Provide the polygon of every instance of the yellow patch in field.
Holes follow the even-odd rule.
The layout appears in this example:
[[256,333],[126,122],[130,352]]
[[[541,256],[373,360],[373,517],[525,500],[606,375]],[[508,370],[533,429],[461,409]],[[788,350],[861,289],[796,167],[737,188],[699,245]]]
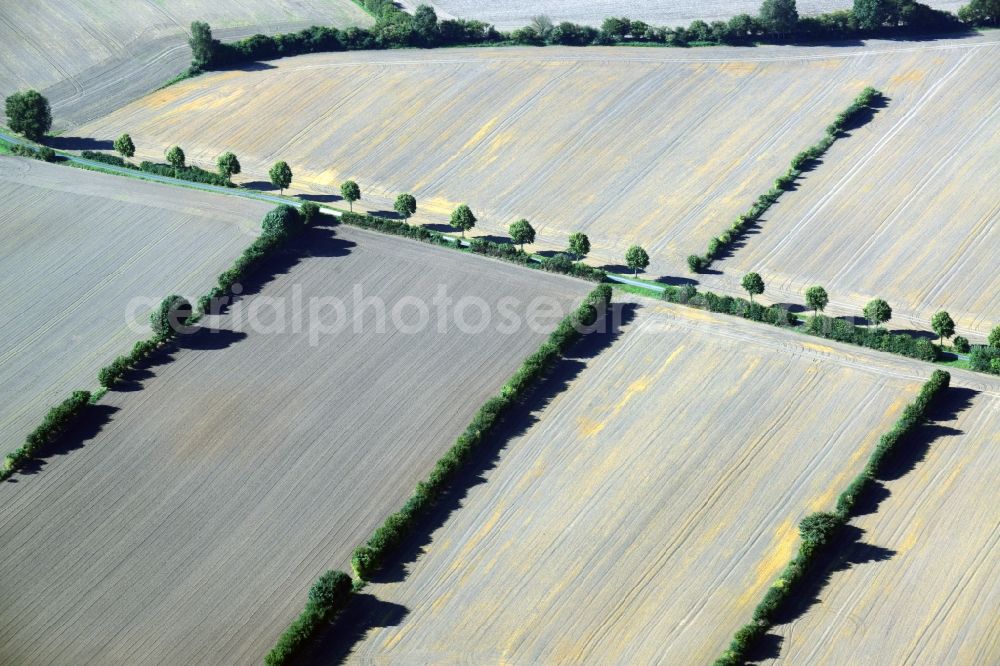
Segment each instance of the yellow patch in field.
[[754,581],[747,587],[739,598],[737,603],[741,607],[758,600],[764,586],[774,581],[778,574],[791,559],[796,550],[798,538],[797,531],[793,520],[788,518],[775,530],[772,543],[769,547],[769,555],[758,564],[756,568]]
[[594,423],[586,433],[581,432],[582,437],[593,437],[602,431],[610,421],[617,417],[632,399],[637,395],[646,391],[665,371],[666,367],[670,365],[684,349],[684,345],[680,345],[670,354],[653,376],[646,375],[635,380],[627,387],[619,401],[612,407],[609,414],[601,421]]
[[922,70],[913,69],[893,76],[889,80],[888,85],[889,87],[901,84],[910,83],[918,83],[922,81],[926,78],[926,72]]
[[758,67],[758,63],[734,61],[730,62],[722,63],[718,66],[718,70],[723,73],[734,75],[746,75],[755,71]]
[[832,348],[827,346],[809,342],[801,342],[802,346],[813,351],[824,353],[833,353],[836,351]]

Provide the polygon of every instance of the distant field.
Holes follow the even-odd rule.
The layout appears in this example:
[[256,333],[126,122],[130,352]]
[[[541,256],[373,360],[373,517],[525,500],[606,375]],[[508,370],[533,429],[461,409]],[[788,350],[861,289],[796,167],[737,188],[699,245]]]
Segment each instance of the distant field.
[[[817,603],[793,623],[774,628],[782,638],[781,659],[772,663],[829,665],[851,663],[934,664],[1000,664],[1000,587],[996,582],[1000,576],[1000,513],[996,501],[996,474],[1000,464],[1000,381],[990,391],[977,394],[957,416],[941,420],[930,429],[936,434],[925,456],[913,472],[886,484],[890,495],[880,504],[878,512],[851,521],[865,532],[858,548],[847,553],[848,561],[857,562],[845,570],[833,572]],[[885,561],[866,561],[873,547],[892,553]]]
[[[347,229],[319,230],[304,234],[297,243],[311,256],[288,268],[226,316],[210,318],[226,333],[206,334],[176,354],[173,363],[154,367],[140,392],[111,392],[101,404],[117,410],[102,431],[78,449],[51,461],[40,474],[0,486],[0,663],[258,663],[303,605],[311,583],[326,568],[348,569],[350,554],[386,516],[401,505],[478,409],[589,289],[586,283],[406,240]],[[352,306],[356,285],[364,297],[383,299],[389,309],[405,299],[432,299],[443,285],[454,300],[475,296],[502,310],[504,296],[521,298],[510,311],[524,317],[528,295],[544,295],[557,306],[540,331],[462,333],[451,324],[441,333],[436,315],[429,326],[411,335],[391,325],[379,333],[376,306]],[[287,313],[285,333],[254,332],[246,324],[256,311],[264,325],[275,322],[271,306],[280,302],[307,313],[312,296],[346,298],[345,320],[360,322],[309,344],[307,317],[298,324]],[[413,325],[414,310],[402,310],[406,325]]]
[[[827,286],[834,301],[850,304],[850,314],[875,295],[888,298],[899,316],[923,320],[927,307],[948,306],[962,327],[984,332],[983,323],[997,308],[996,256],[987,252],[994,235],[995,198],[975,196],[997,178],[995,122],[979,123],[994,110],[1000,47],[986,37],[918,42],[870,42],[867,46],[682,49],[616,48],[521,48],[322,54],[279,60],[266,71],[216,73],[157,92],[81,129],[83,134],[105,141],[128,129],[143,156],[160,159],[167,146],[180,143],[195,161],[209,166],[224,149],[240,155],[246,180],[260,184],[273,161],[287,159],[295,172],[294,189],[331,193],[347,177],[360,181],[367,208],[388,212],[397,192],[412,191],[418,200],[417,222],[442,223],[456,203],[469,202],[480,220],[479,234],[503,235],[517,217],[528,217],[539,231],[538,248],[564,249],[568,233],[579,230],[591,235],[593,262],[619,266],[628,245],[643,244],[653,258],[647,276],[687,275],[686,256],[700,251],[783,172],[794,154],[818,140],[825,126],[867,84],[884,90],[890,101],[869,123],[835,145],[830,157],[802,178],[789,199],[805,201],[783,224],[780,210],[768,216],[733,259],[720,262],[726,278],[705,277],[705,284],[736,290],[726,265],[759,269],[770,282],[783,277],[805,284],[838,274]],[[802,222],[813,201],[829,195],[836,208]],[[788,237],[784,252],[761,265],[751,257]],[[961,280],[964,258],[979,260],[984,272],[977,280]],[[835,191],[829,186],[849,177],[855,164],[841,155],[867,160],[849,187]],[[893,225],[873,230],[863,225],[873,212]],[[891,217],[910,195],[916,197],[903,217]],[[945,215],[960,202],[963,215]],[[903,167],[921,163],[924,172]]]
[[171,293],[181,293],[192,299],[206,292],[220,272],[250,243],[264,214],[270,207],[263,203],[124,179],[20,158],[1,157],[0,162],[0,221],[5,239],[0,248],[0,295],[4,303],[0,318],[0,452],[12,451],[41,420],[47,410],[75,389],[97,387],[97,370],[120,354],[127,353],[143,333],[129,330],[129,320],[144,325],[152,305],[141,307],[127,319],[130,299],[143,296],[155,302]]
[[[933,312],[946,308],[964,332],[984,335],[1000,321],[1000,197],[995,192],[1000,174],[1000,46],[970,51],[918,99],[904,105],[892,101],[884,116],[856,133],[858,137],[837,142],[797,191],[786,194],[766,215],[759,231],[732,258],[714,264],[734,287],[749,269],[769,277],[769,288],[799,295],[811,284],[824,284],[833,300],[859,314],[865,302],[877,294],[927,326]],[[924,68],[905,74],[914,79],[926,79]],[[777,290],[771,297],[782,300]]]
[[796,334],[646,301],[611,348],[587,362],[587,367],[539,413],[537,423],[507,446],[497,463],[435,534],[401,582],[377,584],[365,589],[384,603],[402,606],[400,621],[364,617],[375,625],[350,655],[354,663],[712,663],[798,546],[797,522],[809,512],[832,509],[838,492],[862,466],[880,434],[889,428],[929,371],[918,364],[914,370],[887,369],[827,346],[802,341]]
[[[626,0],[502,0],[486,3],[469,0],[435,0],[428,3],[442,16],[477,19],[492,23],[503,30],[524,26],[536,15],[545,14],[555,22],[568,21],[599,26],[604,18],[622,16],[645,21],[654,25],[686,25],[696,19],[708,21],[724,20],[741,13],[758,14],[761,2],[753,0]],[[802,0],[796,3],[800,15],[813,14],[851,8],[851,0]],[[933,0],[925,4],[941,9],[956,11],[964,2]],[[411,8],[421,3],[416,0],[406,0],[403,4]]]
[[35,88],[50,97],[56,128],[67,128],[99,116],[158,87],[188,66],[191,57],[187,41],[190,22],[197,20],[210,22],[218,38],[231,39],[259,32],[272,33],[298,29],[316,23],[342,26],[371,24],[371,18],[350,0],[169,0],[101,0],[89,3],[63,0],[11,1],[0,3],[0,98],[20,89]]

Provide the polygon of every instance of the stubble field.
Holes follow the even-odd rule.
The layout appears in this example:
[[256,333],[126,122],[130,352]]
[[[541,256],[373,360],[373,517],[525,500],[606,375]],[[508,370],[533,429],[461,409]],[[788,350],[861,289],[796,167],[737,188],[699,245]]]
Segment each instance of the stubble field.
[[[970,50],[918,99],[872,122],[873,132],[859,131],[858,137],[837,142],[797,191],[787,193],[766,215],[759,229],[734,256],[714,265],[734,288],[743,274],[753,269],[768,277],[768,289],[776,300],[801,294],[810,284],[823,284],[841,311],[858,314],[867,300],[879,295],[912,319],[908,323],[925,329],[934,311],[950,311],[961,333],[983,338],[1000,320],[1000,199],[994,191],[1000,176],[1000,66],[1000,46]],[[915,79],[926,77],[924,69],[914,69],[907,75]]]
[[[273,161],[287,159],[295,173],[293,189],[335,193],[338,183],[350,177],[361,183],[364,207],[388,212],[397,192],[412,191],[418,199],[417,222],[441,224],[456,204],[467,201],[480,219],[478,233],[502,237],[511,221],[526,216],[539,231],[538,249],[563,249],[570,232],[583,231],[591,237],[593,263],[621,266],[626,247],[640,243],[652,256],[648,277],[687,275],[686,256],[698,253],[786,169],[792,156],[818,139],[827,123],[867,84],[884,90],[890,101],[872,120],[834,145],[849,159],[831,158],[804,175],[789,200],[829,195],[840,211],[836,226],[820,214],[811,227],[801,221],[812,208],[803,204],[793,216],[765,215],[763,232],[795,253],[759,265],[749,256],[768,239],[751,233],[731,265],[761,271],[765,278],[794,276],[778,300],[802,300],[797,286],[837,274],[839,282],[826,285],[836,303],[850,304],[850,313],[873,296],[887,297],[900,317],[923,322],[926,308],[947,304],[963,330],[982,332],[996,304],[995,271],[978,281],[957,279],[970,256],[995,266],[988,249],[995,233],[989,198],[974,196],[997,177],[989,133],[975,146],[970,138],[991,130],[976,113],[991,113],[999,46],[986,37],[928,42],[871,42],[863,47],[773,47],[695,50],[606,48],[491,49],[324,54],[275,61],[269,71],[216,73],[153,94],[83,128],[87,135],[106,140],[127,128],[137,140],[141,156],[159,159],[167,146],[180,143],[194,161],[209,165],[223,150],[234,150],[242,159],[245,180],[261,182]],[[898,184],[901,191],[918,189],[924,212],[878,229],[881,242],[865,248],[863,260],[851,253],[872,238],[867,206],[876,196],[885,221],[904,200],[881,194]],[[941,151],[923,151],[926,136],[956,159],[939,165],[938,178],[914,186],[909,162],[936,165]],[[945,210],[961,201],[963,214],[948,218],[959,229],[943,241],[949,252],[919,259],[935,248]],[[838,183],[857,170],[851,158],[866,159],[870,179],[833,192],[823,182]],[[706,286],[739,291],[728,271],[726,277],[704,276]],[[976,104],[955,104],[955,99],[976,99]],[[901,273],[910,280],[884,279]],[[888,162],[900,168],[877,170]]]
[[[25,159],[0,157],[0,222],[5,234],[0,254],[0,295],[5,303],[0,319],[0,437],[4,452],[19,446],[52,405],[66,398],[72,389],[96,389],[98,369],[129,350],[149,330],[145,318],[159,300],[171,293],[180,293],[193,300],[213,286],[216,277],[252,240],[268,205],[258,202],[141,182]],[[130,311],[132,298],[148,299]]]
[[[352,230],[315,228],[295,241],[306,258],[278,269],[274,280],[223,315],[209,318],[222,332],[196,336],[168,365],[153,366],[141,392],[111,392],[100,404],[114,412],[102,430],[78,449],[51,461],[40,475],[0,486],[0,651],[3,663],[257,663],[303,606],[309,586],[327,568],[347,569],[351,550],[405,500],[478,409],[589,289],[584,283],[409,241]],[[390,324],[380,333],[376,306],[352,306],[354,285],[363,287],[362,297],[384,299],[389,310],[406,299],[432,299],[442,284],[454,299],[479,297],[500,310],[504,296],[518,297],[510,312],[529,317],[529,294],[547,297],[554,311],[540,313],[540,330],[461,332],[453,324],[440,331],[437,317],[418,332]],[[271,315],[281,303],[308,313],[312,296],[345,298],[345,330],[318,336],[316,345],[309,344],[309,317],[296,322],[286,311],[284,334],[246,325],[256,316],[264,328],[279,321]],[[416,325],[413,307],[402,308],[405,326]],[[333,326],[335,309],[325,308],[324,321]],[[478,321],[473,307],[466,321]]]
[[[556,23],[566,21],[597,26],[607,17],[626,17],[645,21],[658,26],[686,26],[695,19],[707,21],[724,20],[741,13],[758,14],[761,3],[754,0],[712,0],[696,2],[692,0],[543,0],[504,0],[488,3],[471,0],[435,0],[428,3],[442,16],[482,20],[494,24],[501,29],[514,29],[528,24],[535,15],[546,15]],[[849,0],[802,0],[796,3],[800,16],[851,8],[852,4]],[[925,4],[941,9],[956,11],[963,2],[933,0]],[[411,9],[421,3],[414,0],[406,0],[403,4]]]
[[792,334],[646,301],[612,347],[592,360],[571,384],[538,414],[537,424],[507,446],[498,463],[435,534],[402,581],[377,584],[365,590],[392,608],[403,607],[396,622],[377,617],[355,619],[370,631],[354,650],[349,661],[369,663],[710,663],[722,650],[798,546],[797,522],[809,512],[832,509],[837,494],[864,464],[879,435],[889,428],[929,371],[924,368],[885,368],[863,356],[803,341]]
[[316,23],[335,26],[370,25],[373,20],[350,0],[254,0],[235,2],[231,0],[173,0],[166,2],[151,0],[101,0],[97,2],[72,2],[65,0],[39,0],[31,2],[0,2],[0,97],[29,87],[42,91],[51,101],[56,129],[65,129],[97,117],[152,90],[187,68],[191,58],[187,42],[190,23],[198,19],[212,24],[216,38],[230,40],[261,32],[270,34],[300,29]]
[[[800,618],[772,630],[781,638],[781,658],[767,663],[831,665],[849,663],[938,664],[994,664],[1000,662],[1000,588],[995,584],[1000,574],[1000,513],[996,501],[996,472],[1000,459],[1000,380],[987,390],[963,397],[956,413],[948,413],[927,428],[932,437],[924,457],[910,473],[885,483],[889,493],[876,512],[851,521],[864,532],[863,542],[844,555],[852,565],[835,570],[818,600]],[[892,555],[884,561],[867,561],[874,547]]]

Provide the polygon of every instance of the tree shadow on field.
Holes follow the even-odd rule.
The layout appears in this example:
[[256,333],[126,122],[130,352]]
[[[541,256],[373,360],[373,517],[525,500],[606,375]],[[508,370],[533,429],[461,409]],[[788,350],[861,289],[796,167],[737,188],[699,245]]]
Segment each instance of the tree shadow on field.
[[399,213],[394,210],[375,210],[368,213],[372,216],[387,219],[398,220],[402,220],[403,218]]
[[95,438],[112,419],[112,415],[117,412],[120,408],[109,405],[96,404],[87,406],[76,422],[71,425],[69,429],[60,435],[50,444],[44,447],[15,474],[7,479],[7,483],[17,483],[18,475],[35,475],[47,464],[47,459],[57,456],[66,455],[71,451],[83,448],[87,443]]
[[670,286],[678,287],[688,285],[697,286],[700,282],[691,278],[667,275],[663,275],[655,279],[655,282]]
[[291,239],[263,261],[243,282],[239,283],[240,293],[229,297],[212,310],[211,314],[224,314],[230,306],[246,297],[260,292],[264,286],[281,275],[287,274],[304,259],[315,257],[342,257],[349,254],[356,243],[336,237],[334,227],[323,224],[309,226]]
[[459,230],[447,224],[431,223],[426,223],[422,226],[430,230],[442,233],[455,233],[459,232]]
[[[525,434],[539,419],[539,413],[574,380],[587,365],[586,360],[595,358],[614,343],[635,318],[640,306],[633,303],[614,303],[588,334],[583,336],[524,399],[519,407],[508,412],[494,432],[483,441],[474,458],[459,474],[431,511],[417,523],[410,538],[404,541],[395,557],[372,579],[373,583],[400,582],[408,575],[408,566],[424,554],[434,532],[445,524],[451,514],[459,509],[472,488],[487,481],[486,474],[496,466],[504,449],[515,438]],[[337,632],[330,632],[315,653],[345,657],[371,626],[387,626],[387,614],[398,613],[398,608],[383,609],[384,602],[364,602],[337,620]]]
[[890,329],[890,332],[894,334],[903,334],[911,336],[909,337],[928,339],[928,340],[937,341],[938,335],[931,331],[915,329]]
[[298,194],[297,198],[307,201],[310,201],[318,203],[330,203],[343,200],[341,196],[334,194]]
[[361,641],[370,629],[378,627],[388,627],[399,626],[410,612],[406,607],[395,603],[383,601],[368,593],[359,593],[352,596],[342,614],[326,625],[299,658],[296,663],[324,665],[343,663],[355,645]]
[[112,140],[103,140],[86,137],[64,136],[50,136],[43,139],[42,143],[51,148],[58,150],[113,150],[114,144]]
[[[892,453],[885,460],[877,477],[858,498],[854,509],[855,517],[877,513],[882,502],[892,495],[885,482],[897,480],[915,468],[924,458],[935,441],[963,434],[960,430],[947,425],[972,404],[976,391],[960,387],[950,388],[936,401],[927,414],[927,421],[902,439]],[[821,593],[836,572],[845,571],[857,566],[891,559],[895,551],[873,544],[863,542],[864,531],[855,525],[848,523],[806,572],[802,583],[774,616],[775,627],[790,623],[801,617],[813,607],[822,604]],[[748,661],[755,662],[778,658],[781,654],[782,637],[772,631],[753,644],[748,654]]]
[[254,61],[252,62],[230,65],[219,69],[218,71],[235,71],[250,72],[271,70],[276,68],[276,66],[266,62],[258,61]]
[[270,181],[253,180],[255,181],[248,181],[240,183],[241,187],[246,189],[265,192],[275,190],[276,192],[279,188],[275,187]]

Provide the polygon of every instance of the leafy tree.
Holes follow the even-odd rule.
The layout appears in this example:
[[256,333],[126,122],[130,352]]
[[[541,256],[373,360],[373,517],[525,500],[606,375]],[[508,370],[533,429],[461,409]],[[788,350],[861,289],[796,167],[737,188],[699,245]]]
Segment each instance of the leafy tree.
[[33,89],[23,92],[15,93],[6,98],[5,107],[8,124],[11,130],[22,135],[31,140],[36,141],[42,138],[49,130],[52,122],[50,106],[46,98]]
[[634,270],[634,276],[637,276],[638,270],[646,268],[650,263],[648,254],[643,248],[637,245],[633,245],[627,249],[625,256],[626,265],[630,268]]
[[402,193],[397,196],[394,205],[394,210],[405,219],[407,220],[417,211],[417,203],[415,197],[408,193]]
[[602,36],[607,39],[615,41],[622,40],[631,33],[631,21],[627,18],[623,18],[609,17],[604,20],[601,27]]
[[750,296],[751,302],[753,302],[754,296],[757,295],[762,294],[765,288],[764,282],[761,276],[755,272],[750,272],[743,277],[741,283],[742,287],[747,291]]
[[343,572],[334,570],[327,570],[314,584],[310,590],[308,598],[310,603],[321,609],[340,609],[346,601],[352,590],[352,581],[350,576]]
[[892,318],[892,309],[885,300],[877,298],[868,302],[863,309],[863,313],[867,321],[876,326],[876,327],[888,321]]
[[438,18],[433,8],[424,4],[420,4],[416,9],[413,16],[411,24],[413,33],[418,46],[432,47],[437,43],[439,34],[438,23]]
[[704,257],[694,254],[687,256],[687,263],[690,271],[694,273],[698,273],[705,268],[707,262]]
[[217,158],[217,167],[220,174],[228,180],[234,175],[241,173],[241,167],[236,155],[231,152],[225,152]]
[[343,198],[349,202],[350,209],[353,213],[353,203],[361,198],[361,192],[357,182],[350,180],[348,180],[341,184],[341,194]]
[[124,157],[132,158],[135,153],[135,146],[129,134],[124,133],[114,141],[114,147],[116,151]]
[[282,203],[267,213],[262,221],[262,231],[264,236],[275,236],[279,237],[289,235],[298,227],[300,220],[299,212],[292,206]]
[[815,285],[806,290],[805,295],[808,306],[813,309],[816,314],[821,311],[823,311],[828,303],[828,294],[822,286]]
[[837,515],[831,513],[817,512],[806,517],[799,523],[799,529],[803,544],[806,549],[812,550],[829,542],[836,530],[844,523]]
[[168,163],[175,168],[181,169],[185,167],[186,157],[182,149],[178,146],[173,146],[166,152],[165,156]]
[[761,25],[767,33],[782,35],[794,31],[798,22],[798,15],[795,0],[764,0],[761,6],[758,17]]
[[157,337],[165,339],[171,337],[176,333],[183,331],[184,322],[192,313],[191,305],[184,297],[175,294],[165,298],[160,305],[150,316],[150,322],[154,333]]
[[992,329],[988,337],[988,344],[993,347],[1000,349],[1000,324]]
[[932,328],[939,336],[939,347],[945,338],[950,338],[955,333],[955,323],[946,311],[939,311],[932,316],[931,321]]
[[537,15],[532,17],[532,18],[528,26],[533,29],[543,41],[549,41],[552,35],[554,29],[554,25],[551,19],[546,15]]
[[450,225],[454,228],[460,229],[464,239],[465,232],[473,228],[477,220],[468,205],[461,203],[452,213],[450,219]]
[[953,342],[953,346],[956,352],[961,353],[969,353],[971,346],[967,338],[960,336],[956,336]]
[[1000,26],[1000,0],[971,0],[968,4],[961,7],[958,11],[958,18],[963,22],[983,26],[987,25]]
[[881,27],[895,17],[896,9],[896,0],[853,0],[853,14],[860,29],[873,30]]
[[591,246],[589,239],[583,232],[575,232],[568,237],[569,251],[578,260],[582,259],[590,252]]
[[736,15],[730,19],[727,25],[728,34],[731,39],[744,40],[758,32],[760,24],[756,18],[746,13]]
[[283,189],[287,188],[291,183],[293,175],[291,170],[286,161],[278,161],[273,165],[269,171],[269,175],[270,181],[274,186],[279,188],[279,194],[283,194]]
[[525,219],[519,219],[510,225],[509,232],[511,238],[513,242],[520,245],[523,252],[524,243],[531,244],[535,242],[536,232],[530,223]]
[[191,25],[191,35],[189,42],[192,52],[191,70],[200,71],[206,69],[210,66],[215,55],[216,47],[218,43],[213,39],[210,25],[204,22],[194,21]]

